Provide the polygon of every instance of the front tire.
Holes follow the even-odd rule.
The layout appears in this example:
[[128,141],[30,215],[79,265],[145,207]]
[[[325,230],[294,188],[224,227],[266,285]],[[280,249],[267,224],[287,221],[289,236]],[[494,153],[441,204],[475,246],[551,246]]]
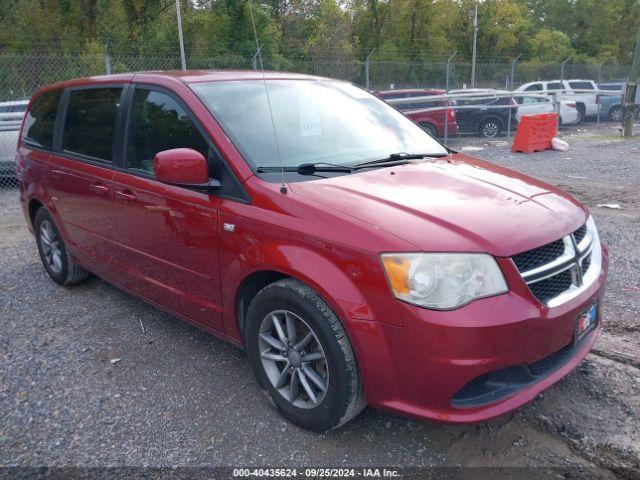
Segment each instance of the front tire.
[[346,334],[338,318],[329,307],[312,289],[295,279],[283,279],[262,289],[252,301],[248,309],[245,334],[247,352],[252,369],[260,385],[280,413],[290,421],[305,429],[322,432],[339,427],[357,415],[365,406],[363,391],[354,354]]
[[77,264],[70,255],[55,223],[49,212],[44,208],[40,208],[35,215],[34,224],[34,230],[36,234],[36,241],[41,260],[46,271],[50,278],[60,285],[66,286],[81,282],[88,277],[89,272]]

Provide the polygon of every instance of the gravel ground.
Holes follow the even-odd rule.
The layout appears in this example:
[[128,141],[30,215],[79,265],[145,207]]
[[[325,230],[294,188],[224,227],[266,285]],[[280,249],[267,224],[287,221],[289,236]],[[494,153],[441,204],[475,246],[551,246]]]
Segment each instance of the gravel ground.
[[[606,328],[595,349],[575,371],[528,406],[500,419],[473,426],[448,426],[408,420],[368,409],[340,430],[321,435],[304,432],[280,419],[256,386],[243,352],[155,309],[96,278],[70,289],[57,286],[46,277],[19,209],[16,189],[0,190],[0,354],[0,466],[153,466],[466,466],[555,467],[554,475],[575,475],[575,468],[582,468],[581,478],[640,478],[640,428],[639,323],[640,265],[637,255],[640,230],[640,140],[614,141],[611,128],[590,126],[577,137],[575,129],[563,134],[573,147],[568,153],[544,152],[531,155],[510,155],[506,141],[481,143],[478,139],[465,139],[453,145],[472,154],[537,176],[568,190],[588,204],[611,251],[611,271],[604,311]],[[597,207],[600,203],[619,203],[620,211]]]

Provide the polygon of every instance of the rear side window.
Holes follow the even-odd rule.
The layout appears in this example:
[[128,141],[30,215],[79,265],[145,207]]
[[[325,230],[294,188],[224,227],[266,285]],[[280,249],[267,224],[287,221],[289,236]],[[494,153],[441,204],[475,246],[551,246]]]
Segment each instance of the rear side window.
[[63,139],[63,151],[83,155],[99,161],[108,162],[112,161],[113,140],[117,113],[119,108],[122,90],[121,86],[111,88],[85,89],[71,91],[70,93],[66,115]]
[[206,159],[208,155],[208,144],[186,112],[173,98],[166,94],[158,91],[136,88],[134,96],[127,144],[126,157],[128,168],[141,171],[153,175],[153,159],[157,153],[166,150],[178,148],[189,148],[199,151]]
[[43,94],[35,100],[27,115],[24,126],[22,139],[25,144],[52,150],[55,123],[58,106],[61,95],[61,90],[55,90]]
[[393,104],[394,106],[400,110],[406,110],[423,109],[430,108],[438,106],[438,102],[418,101],[408,99],[400,103]]
[[564,87],[562,83],[558,82],[551,82],[553,83],[549,83],[547,87],[548,90],[564,90]]
[[591,82],[581,81],[573,81],[568,83],[572,89],[581,90],[593,90],[594,88]]

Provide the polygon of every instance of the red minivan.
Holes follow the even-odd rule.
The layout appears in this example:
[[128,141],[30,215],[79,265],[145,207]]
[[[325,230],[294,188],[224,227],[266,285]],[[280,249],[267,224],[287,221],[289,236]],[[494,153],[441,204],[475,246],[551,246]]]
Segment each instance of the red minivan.
[[376,91],[372,93],[377,96],[388,101],[395,107],[417,123],[433,137],[443,138],[446,136],[453,136],[458,134],[455,109],[449,100],[431,100],[424,97],[438,96],[447,94],[445,90],[429,89],[401,89],[397,90]]
[[588,210],[567,193],[525,175],[448,150],[386,102],[349,83],[295,74],[227,71],[196,72],[138,73],[75,80],[42,88],[32,98],[23,125],[16,158],[22,204],[48,276],[65,287],[86,279],[90,272],[149,303],[245,349],[258,382],[284,417],[307,429],[322,431],[341,426],[366,405],[418,418],[461,424],[489,419],[519,407],[570,372],[590,350],[601,327],[600,309],[609,257]]

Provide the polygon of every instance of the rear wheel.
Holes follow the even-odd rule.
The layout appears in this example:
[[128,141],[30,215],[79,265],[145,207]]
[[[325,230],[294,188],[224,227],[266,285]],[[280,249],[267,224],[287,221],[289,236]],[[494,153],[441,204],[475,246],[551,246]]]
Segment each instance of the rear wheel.
[[68,252],[66,246],[52,217],[48,211],[44,208],[40,208],[35,215],[34,228],[36,235],[36,241],[40,256],[45,270],[52,280],[61,285],[71,285],[85,280],[88,276],[89,272],[77,264]]
[[431,136],[434,138],[437,138],[437,132],[434,126],[428,123],[419,123],[423,130],[424,130]]
[[613,122],[622,122],[622,121],[624,117],[624,111],[622,106],[618,105],[613,107],[609,110],[609,119]]
[[576,108],[578,112],[578,117],[574,124],[574,125],[578,125],[581,124],[584,119],[585,115],[585,106],[582,104],[577,104]]
[[482,121],[479,128],[480,135],[485,138],[495,138],[501,133],[502,129],[502,123],[498,119],[490,118]]
[[284,279],[269,285],[260,291],[252,301],[247,312],[246,333],[246,347],[252,369],[259,383],[277,409],[284,417],[303,428],[319,432],[338,427],[357,415],[365,406],[364,397],[354,354],[341,323],[325,302],[309,287],[293,279]]

